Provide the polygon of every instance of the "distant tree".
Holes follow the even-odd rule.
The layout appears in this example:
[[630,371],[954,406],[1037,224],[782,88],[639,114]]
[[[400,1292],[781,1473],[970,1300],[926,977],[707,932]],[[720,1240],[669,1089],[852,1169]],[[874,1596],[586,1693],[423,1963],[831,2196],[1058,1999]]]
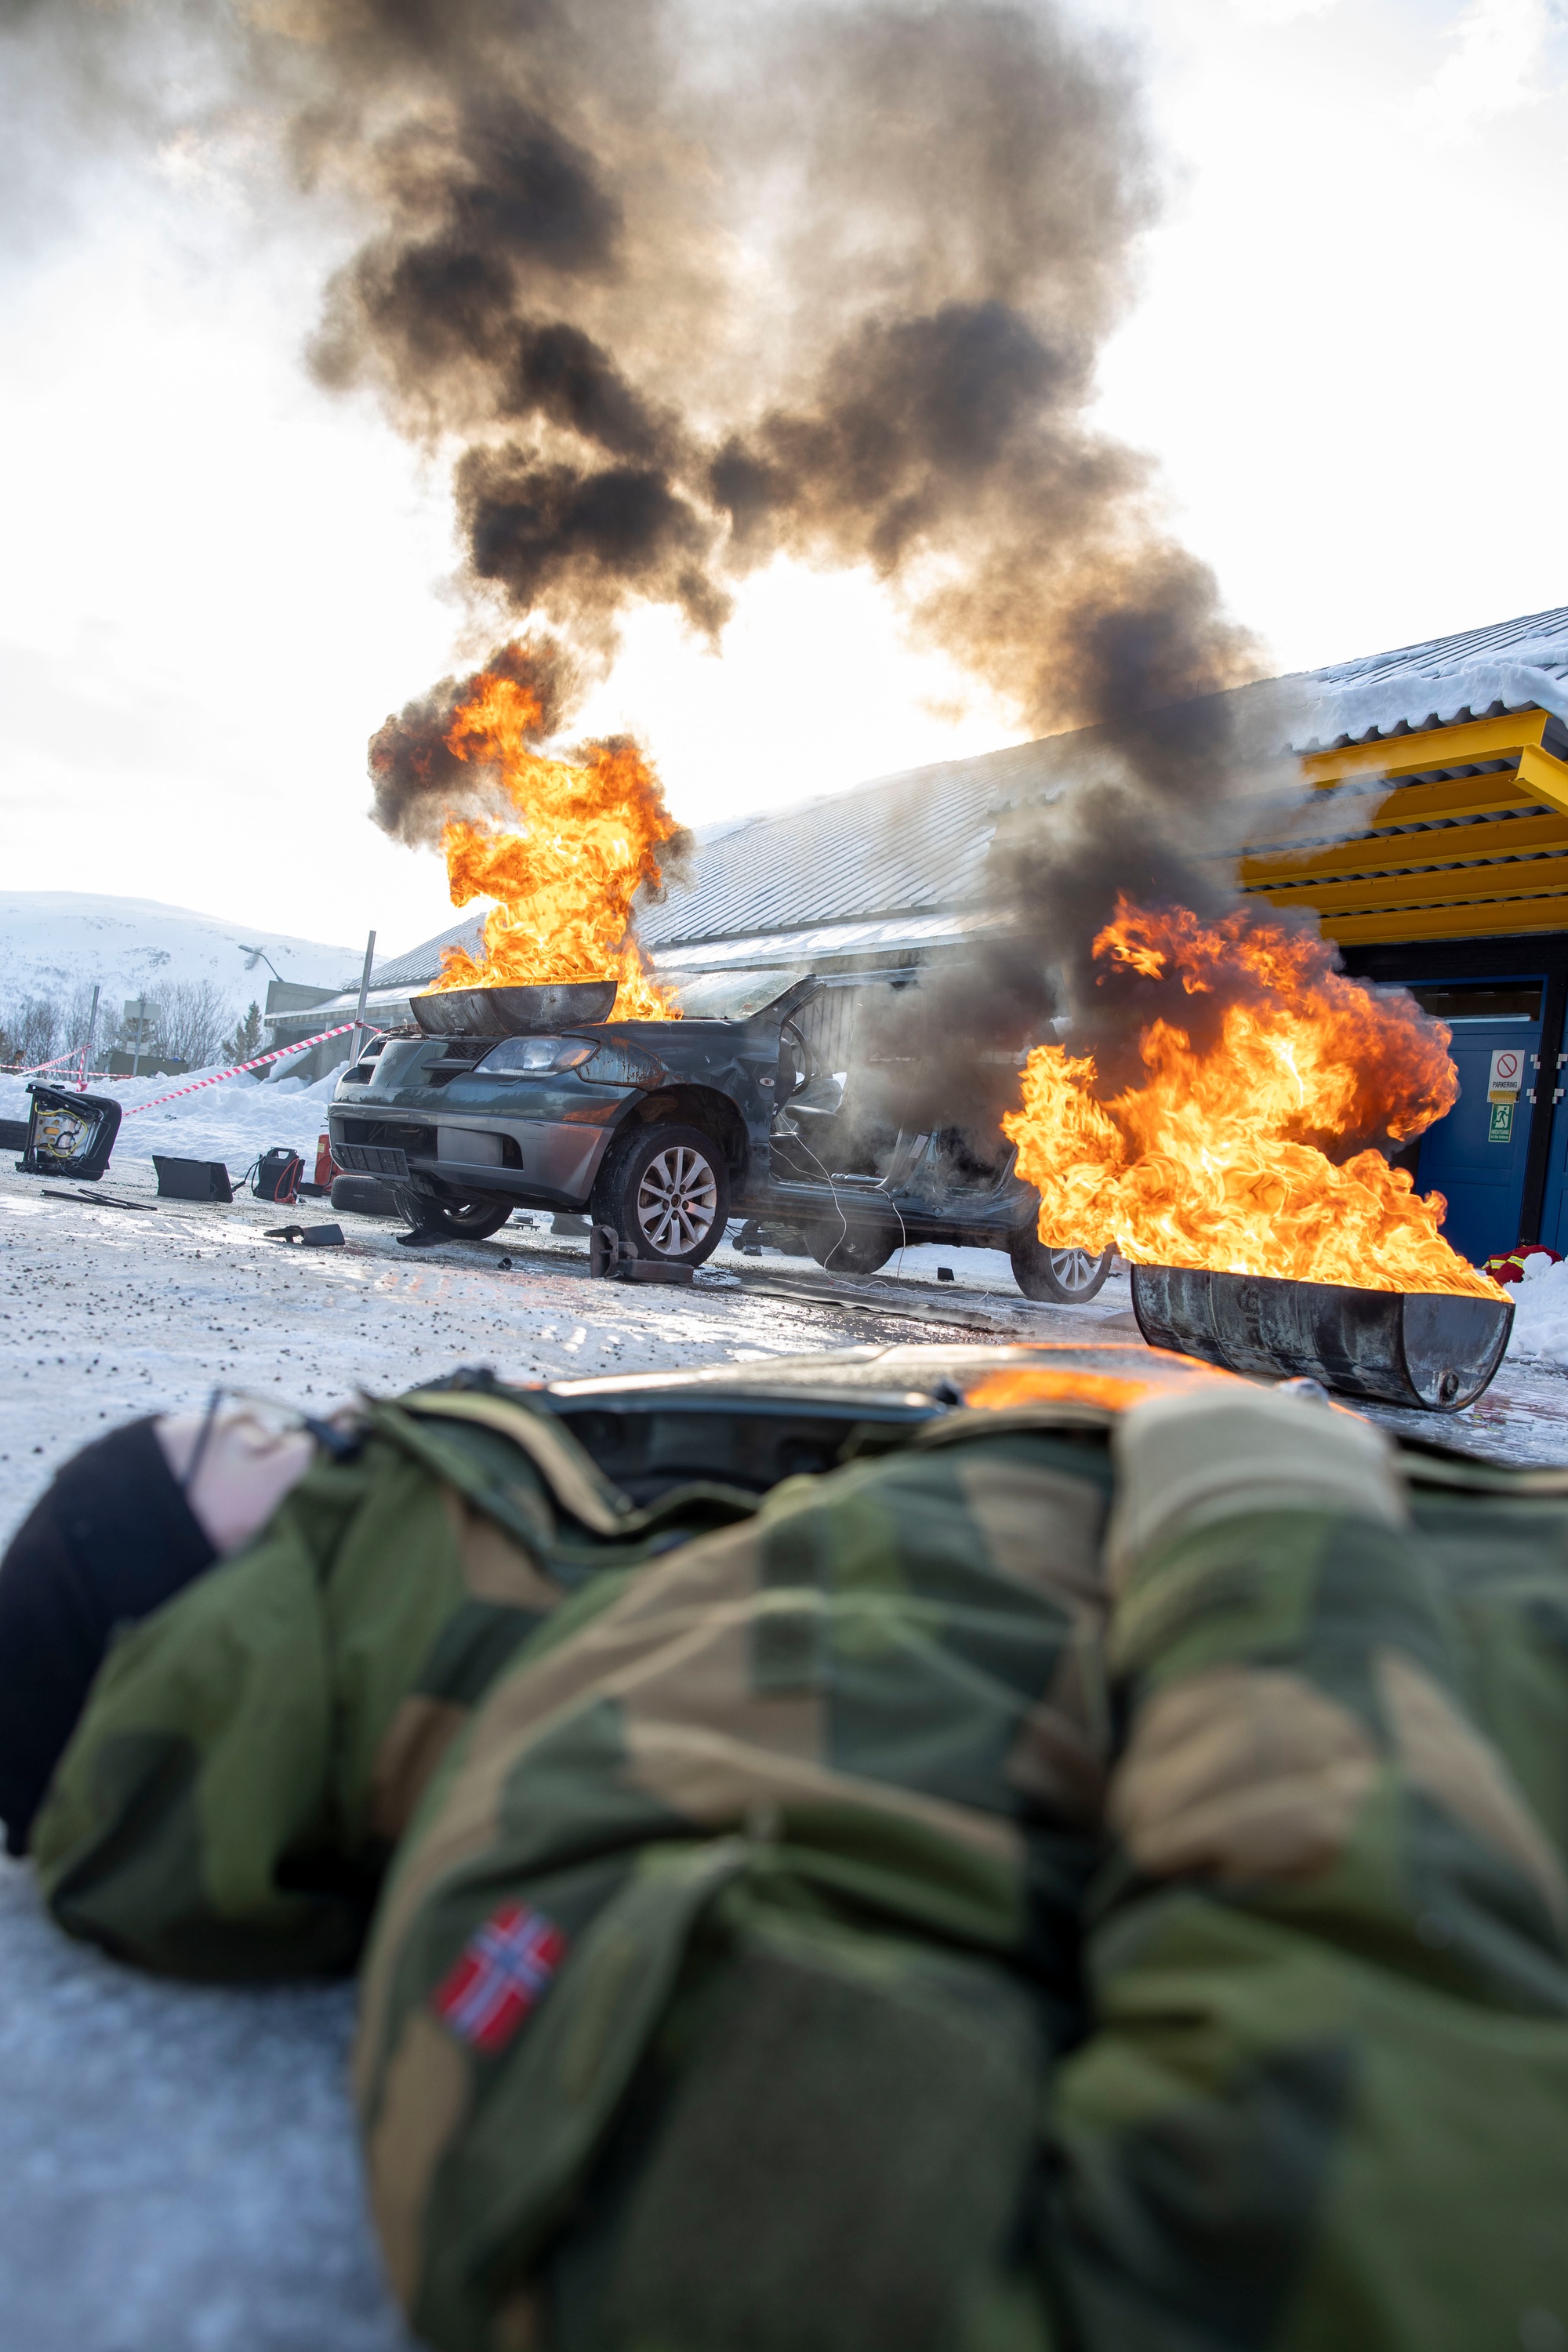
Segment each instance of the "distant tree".
[[0,1029],[4,1030],[7,1049],[6,1059],[17,1067],[37,1066],[66,1050],[68,1040],[65,1034],[67,1024],[66,1009],[53,994],[35,992],[11,1004],[0,1015]]
[[216,1060],[232,1005],[211,981],[176,982],[163,989],[159,1046],[163,1056],[183,1060],[191,1067],[200,1067]]
[[222,1045],[220,1051],[225,1062],[238,1064],[254,1058],[261,1049],[262,1022],[259,1005],[253,999],[243,1017]]

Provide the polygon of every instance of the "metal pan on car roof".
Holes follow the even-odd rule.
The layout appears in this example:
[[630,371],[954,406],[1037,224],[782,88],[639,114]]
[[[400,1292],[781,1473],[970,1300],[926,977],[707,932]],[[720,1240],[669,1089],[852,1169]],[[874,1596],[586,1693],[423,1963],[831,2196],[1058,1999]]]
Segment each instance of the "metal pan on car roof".
[[411,996],[411,1009],[421,1029],[427,1034],[448,1036],[485,1036],[528,1035],[563,1027],[603,1023],[613,1010],[617,983],[613,979],[584,982],[487,987],[427,992]]

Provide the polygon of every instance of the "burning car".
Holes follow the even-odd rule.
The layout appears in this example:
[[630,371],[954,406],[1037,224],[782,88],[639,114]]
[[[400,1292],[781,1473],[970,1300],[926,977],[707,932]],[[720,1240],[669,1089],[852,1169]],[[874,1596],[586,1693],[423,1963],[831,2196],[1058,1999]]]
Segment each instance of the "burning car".
[[957,1132],[911,1129],[858,1113],[851,1076],[821,1050],[845,983],[796,971],[707,975],[673,986],[675,1019],[613,1019],[616,983],[447,988],[413,1000],[418,1030],[374,1040],[341,1081],[329,1115],[333,1157],[340,1169],[389,1181],[416,1226],[458,1238],[494,1234],[517,1208],[584,1213],[614,1231],[627,1255],[698,1265],[710,1255],[736,1213],[796,1231],[819,1264],[847,1274],[874,1272],[903,1244],[939,1243],[1004,1250],[1026,1297],[1063,1301],[1087,1300],[1104,1284],[1111,1254],[1042,1246],[1036,1234],[1038,1194],[1016,1173],[1013,1149],[999,1142],[994,1157]]

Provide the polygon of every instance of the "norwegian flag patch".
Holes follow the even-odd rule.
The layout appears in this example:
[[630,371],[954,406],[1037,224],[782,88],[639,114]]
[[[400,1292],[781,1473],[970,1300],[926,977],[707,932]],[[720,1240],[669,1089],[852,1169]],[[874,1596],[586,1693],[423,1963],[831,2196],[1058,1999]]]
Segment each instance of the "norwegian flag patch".
[[495,2055],[504,2048],[554,1978],[566,1953],[568,1938],[547,1916],[516,1901],[500,1907],[469,1938],[457,1962],[431,1996],[432,2008],[459,2036],[485,2055]]

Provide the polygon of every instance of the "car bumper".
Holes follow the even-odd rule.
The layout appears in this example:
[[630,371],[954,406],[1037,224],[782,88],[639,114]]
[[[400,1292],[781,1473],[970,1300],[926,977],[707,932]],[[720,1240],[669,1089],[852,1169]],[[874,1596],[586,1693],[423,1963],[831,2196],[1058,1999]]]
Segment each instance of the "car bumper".
[[387,1108],[375,1117],[333,1106],[328,1117],[333,1160],[340,1169],[431,1192],[449,1188],[546,1207],[579,1207],[587,1200],[615,1131],[613,1127],[577,1120],[542,1121],[438,1118]]

